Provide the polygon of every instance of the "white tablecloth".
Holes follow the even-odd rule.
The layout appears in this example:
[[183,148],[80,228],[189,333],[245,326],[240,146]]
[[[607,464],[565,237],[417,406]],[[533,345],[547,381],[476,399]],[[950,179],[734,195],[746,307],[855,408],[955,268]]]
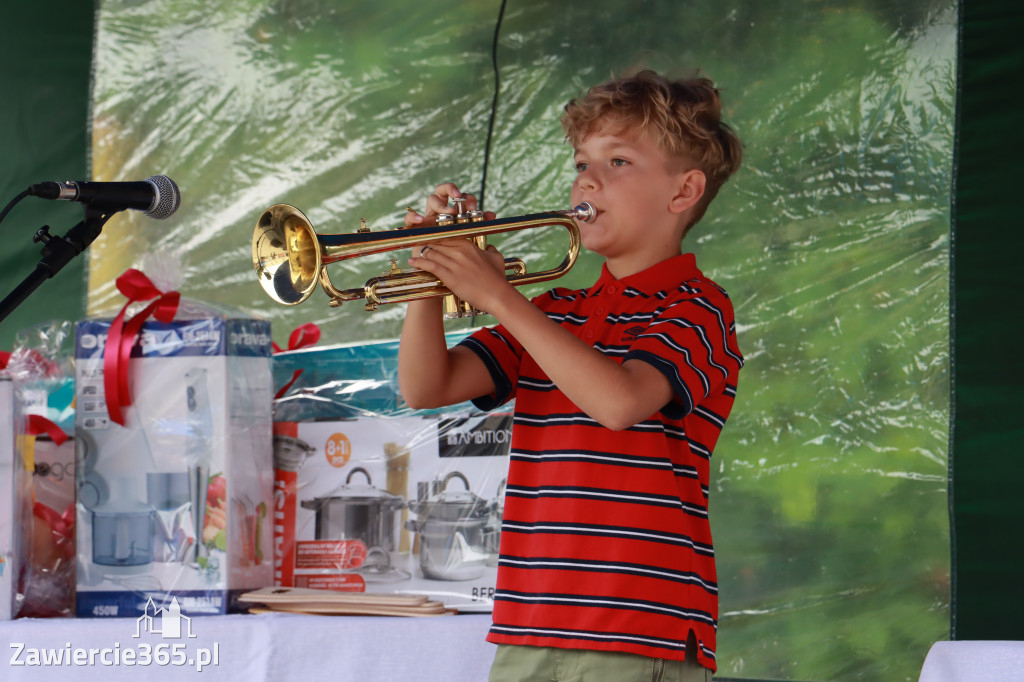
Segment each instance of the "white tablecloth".
[[933,644],[925,660],[919,682],[1024,682],[1024,642],[1014,641],[944,641]]
[[[9,643],[0,670],[0,681],[34,680],[59,681],[173,680],[194,679],[206,681],[333,681],[485,681],[496,647],[484,641],[490,622],[490,614],[468,614],[422,618],[391,617],[316,616],[273,613],[269,614],[196,617],[181,621],[181,638],[168,637],[168,631],[134,619],[22,619],[0,623],[0,640]],[[196,671],[201,660],[207,661],[201,673]],[[60,655],[62,664],[53,662]]]

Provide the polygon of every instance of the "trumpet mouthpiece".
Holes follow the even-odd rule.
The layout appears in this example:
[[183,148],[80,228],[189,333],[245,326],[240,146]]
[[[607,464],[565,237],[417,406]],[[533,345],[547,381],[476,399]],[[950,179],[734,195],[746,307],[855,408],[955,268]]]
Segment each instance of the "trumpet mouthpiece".
[[588,223],[592,221],[596,218],[596,209],[590,202],[582,202],[573,209],[567,212],[570,217],[583,222]]

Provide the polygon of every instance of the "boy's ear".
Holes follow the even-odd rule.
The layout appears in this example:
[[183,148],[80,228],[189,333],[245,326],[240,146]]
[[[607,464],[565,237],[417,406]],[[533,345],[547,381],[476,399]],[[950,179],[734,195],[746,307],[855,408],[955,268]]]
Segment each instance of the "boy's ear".
[[706,184],[706,177],[703,171],[695,168],[681,172],[679,176],[680,180],[677,194],[671,199],[669,208],[672,212],[681,213],[693,207],[703,196]]

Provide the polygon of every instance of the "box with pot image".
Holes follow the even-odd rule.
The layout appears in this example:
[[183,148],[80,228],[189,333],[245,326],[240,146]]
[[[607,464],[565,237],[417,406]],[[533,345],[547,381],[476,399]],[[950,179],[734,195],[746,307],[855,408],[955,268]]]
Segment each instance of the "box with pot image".
[[113,367],[104,356],[110,320],[89,320],[78,323],[76,338],[76,481],[77,581],[76,614],[81,617],[134,617],[153,614],[151,610],[177,607],[186,615],[221,614],[233,609],[232,598],[272,582],[270,511],[272,491],[270,324],[264,321],[210,316],[165,323],[147,320],[134,344],[128,370],[130,400],[120,407],[123,424],[111,417]]
[[274,443],[275,483],[273,510],[276,585],[349,591],[418,593],[463,611],[489,611],[492,607],[511,426],[510,413],[459,417],[381,417],[335,421],[275,423]]

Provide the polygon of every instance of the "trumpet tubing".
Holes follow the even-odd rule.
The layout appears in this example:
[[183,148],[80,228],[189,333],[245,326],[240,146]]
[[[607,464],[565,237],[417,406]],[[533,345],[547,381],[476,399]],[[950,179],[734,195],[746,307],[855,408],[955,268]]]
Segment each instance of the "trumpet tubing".
[[458,238],[471,238],[479,248],[486,248],[486,237],[495,234],[542,227],[563,227],[569,232],[570,242],[562,263],[551,269],[530,274],[525,262],[517,258],[505,258],[506,279],[515,286],[550,280],[562,276],[572,268],[579,253],[580,235],[576,221],[591,222],[597,213],[591,204],[584,202],[573,209],[486,221],[479,211],[438,216],[438,226],[371,231],[364,227],[355,233],[318,235],[309,220],[299,209],[287,204],[275,204],[264,211],[257,222],[252,235],[252,262],[261,286],[273,300],[286,305],[296,305],[308,299],[319,283],[329,297],[329,305],[338,306],[345,301],[364,299],[366,310],[375,310],[379,305],[441,296],[445,298],[445,318],[455,318],[479,312],[457,297],[434,275],[418,269],[399,269],[393,259],[390,271],[367,281],[362,287],[339,289],[331,282],[327,267],[330,263]]

